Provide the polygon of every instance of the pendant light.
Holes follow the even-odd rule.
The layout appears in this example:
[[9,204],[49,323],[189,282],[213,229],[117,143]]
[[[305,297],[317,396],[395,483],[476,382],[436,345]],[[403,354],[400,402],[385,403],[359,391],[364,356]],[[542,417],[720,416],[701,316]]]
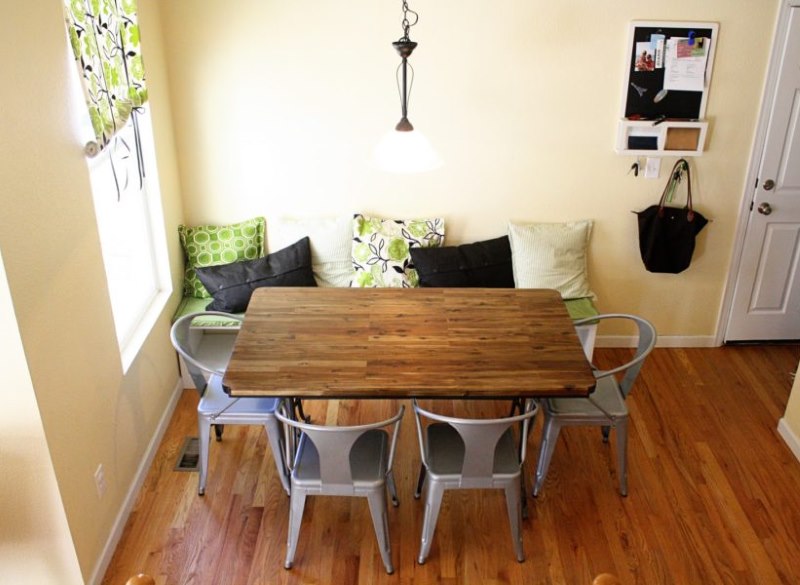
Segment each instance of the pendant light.
[[[401,118],[393,130],[387,133],[376,147],[375,158],[379,167],[387,171],[401,173],[414,173],[432,170],[442,165],[441,159],[425,137],[412,125],[408,118],[408,105],[413,84],[414,71],[407,59],[418,45],[409,38],[410,28],[418,23],[418,14],[408,8],[408,2],[403,0],[403,36],[392,44],[402,59],[396,71],[397,83],[401,101]],[[409,20],[409,13],[413,18],[413,22]]]

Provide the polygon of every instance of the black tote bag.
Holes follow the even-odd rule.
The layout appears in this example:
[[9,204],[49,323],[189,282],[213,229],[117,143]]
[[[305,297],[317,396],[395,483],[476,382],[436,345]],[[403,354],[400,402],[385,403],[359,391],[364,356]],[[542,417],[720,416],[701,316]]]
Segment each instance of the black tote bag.
[[[695,247],[695,237],[709,221],[702,214],[693,210],[690,171],[688,163],[685,159],[679,159],[675,164],[658,205],[653,205],[639,212],[635,212],[638,217],[639,245],[641,257],[647,270],[656,273],[680,273],[689,267]],[[680,208],[664,206],[668,192],[676,190],[684,169],[686,173],[686,181],[688,193],[686,207]]]

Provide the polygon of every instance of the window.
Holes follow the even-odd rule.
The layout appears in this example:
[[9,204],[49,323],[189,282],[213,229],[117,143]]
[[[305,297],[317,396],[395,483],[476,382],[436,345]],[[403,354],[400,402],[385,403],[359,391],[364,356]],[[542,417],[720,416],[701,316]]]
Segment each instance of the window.
[[123,369],[127,371],[172,292],[152,128],[140,49],[135,0],[64,0],[68,37],[77,66],[70,65],[79,75],[69,76],[74,80],[73,103],[85,103],[85,107],[75,109],[80,134],[90,154],[87,160],[110,300]]
[[100,154],[87,160],[112,310],[124,369],[128,368],[165,304],[171,290],[163,219],[149,110],[136,115],[145,175],[140,179],[135,138],[132,118]]

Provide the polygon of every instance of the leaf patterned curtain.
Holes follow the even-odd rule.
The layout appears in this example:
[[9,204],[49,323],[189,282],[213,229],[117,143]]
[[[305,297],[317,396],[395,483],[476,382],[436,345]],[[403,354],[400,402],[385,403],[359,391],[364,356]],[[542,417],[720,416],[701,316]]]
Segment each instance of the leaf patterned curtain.
[[63,0],[70,41],[81,73],[88,108],[98,145],[101,149],[107,146],[116,132],[124,127],[133,112],[147,101],[144,70],[140,49],[140,41],[136,0]]

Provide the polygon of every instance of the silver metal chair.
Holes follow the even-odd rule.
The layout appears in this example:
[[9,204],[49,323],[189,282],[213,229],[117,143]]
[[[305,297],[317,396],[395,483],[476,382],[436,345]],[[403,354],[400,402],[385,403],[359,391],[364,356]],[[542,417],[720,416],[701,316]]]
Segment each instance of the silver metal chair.
[[191,324],[195,318],[208,315],[222,316],[242,322],[243,318],[232,314],[209,311],[187,315],[176,320],[171,329],[170,335],[173,346],[181,356],[201,396],[198,406],[199,458],[199,475],[198,494],[204,495],[207,481],[210,435],[211,426],[215,425],[217,429],[217,440],[221,440],[221,425],[263,425],[266,431],[281,483],[285,491],[289,493],[288,471],[283,458],[282,437],[280,426],[274,414],[278,404],[278,399],[257,397],[251,398],[232,398],[223,390],[222,381],[230,354],[227,350],[225,355],[201,356],[199,350],[191,342]]
[[[555,398],[543,400],[544,425],[533,489],[534,497],[539,494],[546,477],[560,429],[564,426],[598,426],[602,428],[604,442],[608,441],[610,428],[616,428],[617,460],[621,495],[627,496],[627,434],[628,410],[625,401],[631,390],[645,359],[655,346],[657,335],[654,327],[650,322],[640,317],[624,314],[604,314],[580,321],[576,324],[614,319],[632,321],[638,328],[637,349],[633,358],[626,363],[608,370],[601,370],[592,364],[597,384],[593,393],[588,398]],[[616,374],[622,374],[622,378],[618,381]]]
[[[320,426],[298,421],[288,414],[292,411],[282,406],[276,414],[287,430],[286,444],[288,454],[294,451],[293,461],[290,465],[290,511],[285,569],[290,569],[293,565],[307,495],[361,496],[367,498],[382,559],[387,573],[393,573],[387,515],[386,490],[388,485],[394,506],[398,505],[396,489],[392,468],[400,422],[406,407],[401,407],[398,413],[388,420],[360,426]],[[292,428],[300,432],[295,450]],[[391,435],[385,428],[392,426]]]
[[[414,399],[413,403],[422,464],[415,497],[419,497],[423,485],[425,485],[425,509],[418,562],[423,565],[429,554],[444,493],[448,489],[498,488],[505,489],[507,510],[516,557],[519,562],[524,561],[524,555],[521,528],[522,512],[521,500],[524,496],[522,468],[526,454],[527,436],[530,424],[538,409],[534,401],[527,401],[521,415],[498,419],[468,419],[448,417],[422,409]],[[512,426],[521,422],[520,442],[516,443]],[[427,424],[423,424],[422,418],[429,419]]]

